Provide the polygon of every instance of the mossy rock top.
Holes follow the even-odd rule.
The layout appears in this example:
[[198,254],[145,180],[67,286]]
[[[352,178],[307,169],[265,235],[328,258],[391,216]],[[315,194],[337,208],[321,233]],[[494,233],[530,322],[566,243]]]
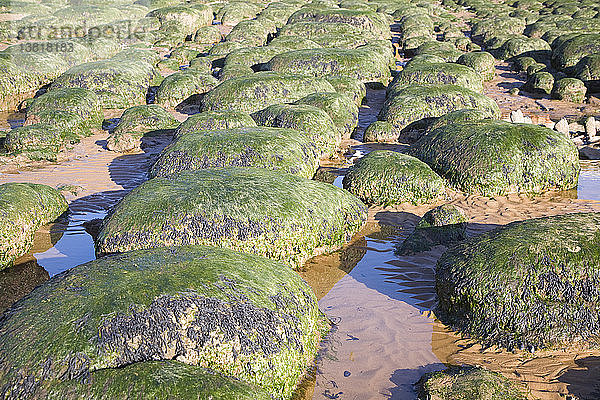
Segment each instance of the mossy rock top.
[[463,332],[488,344],[496,344],[510,349],[523,348],[530,350],[538,348],[558,346],[595,339],[600,332],[600,323],[598,311],[600,304],[600,294],[597,288],[600,281],[599,263],[600,213],[577,213],[516,222],[467,241],[451,249],[442,256],[436,267],[436,290],[439,298],[438,317]]
[[467,108],[481,110],[490,118],[497,118],[501,115],[499,108],[495,101],[481,94],[460,86],[452,85],[413,85],[402,87],[393,87],[389,90],[387,99],[379,115],[379,119],[390,122],[399,132],[410,124],[424,118],[439,117],[450,112]]
[[417,226],[420,228],[435,227],[463,223],[467,222],[467,217],[464,210],[452,204],[443,204],[425,213]]
[[85,382],[70,380],[53,385],[46,394],[47,399],[81,399],[83,394],[97,400],[112,400],[117,398],[125,400],[135,399],[148,400],[170,400],[174,398],[181,400],[191,400],[215,398],[226,400],[268,400],[273,399],[268,393],[259,387],[242,382],[236,379],[218,374],[201,367],[170,360],[172,361],[152,361],[136,363],[120,368],[101,369],[90,373]]
[[494,79],[495,73],[495,65],[496,61],[494,57],[489,53],[484,51],[475,51],[461,55],[457,61],[460,64],[465,65],[473,69],[479,73],[485,81],[489,81]]
[[[11,399],[21,398],[25,394],[34,395],[63,386],[70,381],[85,381],[91,376],[93,389],[106,391],[95,382],[125,366],[141,372],[140,384],[152,379],[146,372],[153,367],[148,362],[176,359],[182,363],[199,366],[261,387],[275,399],[288,399],[315,354],[324,324],[313,291],[295,272],[280,263],[257,256],[204,246],[184,246],[135,251],[107,257],[81,265],[51,278],[7,311],[0,322],[0,345],[3,391]],[[182,377],[194,372],[201,379],[203,372],[184,366]],[[124,378],[117,375],[115,384],[122,385]],[[236,392],[226,392],[227,397],[236,398]],[[31,385],[21,385],[23,379],[30,381]],[[176,392],[184,388],[166,388]],[[83,393],[89,389],[83,384]]]
[[38,228],[53,221],[67,210],[67,203],[63,195],[55,189],[42,184],[20,183],[7,183],[0,185],[0,269],[10,266],[14,260],[27,252],[33,244],[33,237]]
[[150,172],[150,177],[161,176],[167,176],[182,171],[218,167],[256,167],[277,170],[311,179],[318,168],[318,157],[321,153],[307,135],[301,132],[290,129],[263,127],[250,127],[248,128],[233,128],[224,130],[200,131],[182,135],[164,150]]
[[361,105],[363,100],[366,96],[366,87],[364,83],[355,78],[348,77],[334,76],[326,77],[326,79],[334,88],[336,92],[347,95],[359,106]]
[[218,85],[218,80],[211,75],[204,72],[193,69],[187,69],[187,70],[174,73],[166,77],[161,83],[156,93],[156,103],[161,104],[167,107],[175,107],[182,102],[194,95],[201,95],[206,93]]
[[548,128],[527,124],[513,124],[508,122],[492,120],[448,124],[434,130],[421,138],[412,148],[412,154],[416,156],[428,164],[455,187],[469,193],[479,193],[485,195],[498,195],[519,192],[535,193],[547,190],[566,190],[576,187],[580,169],[577,150],[573,143],[562,134]]
[[153,131],[171,130],[177,127],[179,124],[175,117],[159,105],[141,105],[129,108],[124,111],[117,125],[107,139],[107,147],[109,150],[123,152],[136,150],[140,150],[141,140],[144,134]]
[[341,141],[341,136],[334,122],[327,112],[315,106],[306,104],[275,104],[253,114],[252,115],[258,125],[293,129],[305,133],[318,150],[319,154],[328,156],[333,154]]
[[239,111],[251,113],[262,109],[271,105],[276,104],[296,101],[312,93],[321,92],[330,92],[335,90],[331,84],[323,78],[313,77],[301,75],[272,72],[259,72],[250,76],[228,79],[206,94],[202,101],[202,111],[224,110]]
[[453,366],[446,370],[425,374],[417,384],[418,398],[421,400],[482,400],[486,399],[509,400],[526,400],[527,398],[524,391],[499,373],[494,372],[478,367],[459,367]]
[[452,63],[435,63],[422,62],[418,63],[409,63],[393,80],[391,87],[397,86],[398,87],[416,84],[449,84],[461,86],[479,93],[483,92],[483,80],[480,74],[468,66]]
[[390,205],[408,202],[416,204],[428,202],[443,195],[445,191],[444,181],[426,164],[411,156],[388,150],[378,150],[370,153],[359,161],[352,167],[344,178],[343,183],[344,188],[368,204]]
[[336,8],[326,8],[312,7],[308,6],[299,10],[290,16],[288,20],[288,24],[293,24],[299,22],[324,22],[345,23],[356,27],[364,31],[370,32],[377,35],[383,39],[390,39],[391,35],[388,22],[384,15],[371,11]]
[[364,46],[356,49],[339,49],[333,48],[296,50],[276,55],[268,62],[267,67],[271,71],[296,73],[317,76],[346,76],[355,78],[365,83],[370,82],[378,82],[386,86],[390,78],[389,57],[377,48]]
[[239,111],[217,111],[207,111],[192,115],[181,124],[176,130],[175,137],[178,137],[190,133],[204,131],[227,129],[243,127],[253,127],[257,126],[255,121],[249,114]]
[[104,223],[96,244],[98,253],[121,252],[139,248],[150,248],[165,245],[194,244],[210,244],[261,255],[282,261],[296,268],[311,256],[341,247],[362,225],[366,218],[366,208],[360,201],[347,192],[334,186],[279,172],[256,168],[238,168],[230,167],[206,169],[176,174],[168,178],[154,178],[135,189],[120,202]]
[[27,113],[28,117],[55,110],[67,111],[75,113],[85,120],[89,120],[91,124],[100,129],[104,118],[99,98],[95,92],[82,88],[66,88],[47,92],[39,97],[35,98],[27,108]]
[[295,104],[304,104],[314,106],[324,111],[330,116],[339,132],[343,135],[349,137],[358,124],[358,117],[359,111],[358,107],[348,95],[335,92],[322,92],[309,95],[295,102]]
[[575,66],[582,59],[586,56],[593,54],[600,53],[600,33],[587,33],[573,36],[563,42],[553,49],[553,53],[552,60],[554,65],[559,69],[563,69]]

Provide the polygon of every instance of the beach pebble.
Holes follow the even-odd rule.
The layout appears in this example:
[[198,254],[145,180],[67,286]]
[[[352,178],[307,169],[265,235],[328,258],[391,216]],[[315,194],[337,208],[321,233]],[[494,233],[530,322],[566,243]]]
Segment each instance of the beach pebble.
[[563,118],[557,122],[554,127],[555,130],[561,133],[563,133],[567,135],[569,134],[569,125],[566,119],[564,118]]
[[597,131],[598,127],[598,123],[596,121],[594,117],[588,117],[585,122],[585,131],[588,137],[591,139],[596,136]]
[[520,110],[511,111],[510,116],[510,121],[514,123],[521,123],[525,122],[523,112],[519,109]]

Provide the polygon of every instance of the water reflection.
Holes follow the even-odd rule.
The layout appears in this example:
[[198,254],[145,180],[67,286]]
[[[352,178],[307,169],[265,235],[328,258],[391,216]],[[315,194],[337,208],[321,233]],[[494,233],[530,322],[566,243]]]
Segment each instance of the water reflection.
[[600,200],[600,160],[581,160],[581,171],[578,184],[577,195],[578,199],[595,200]]
[[24,263],[12,266],[6,269],[0,270],[0,314],[15,302],[23,297],[33,290],[37,286],[50,278],[48,272],[34,261],[29,261]]

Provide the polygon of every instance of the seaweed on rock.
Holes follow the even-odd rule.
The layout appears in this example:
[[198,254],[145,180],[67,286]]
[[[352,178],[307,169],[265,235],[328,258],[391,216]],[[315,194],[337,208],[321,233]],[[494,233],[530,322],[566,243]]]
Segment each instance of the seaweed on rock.
[[[275,399],[286,399],[290,397],[298,381],[313,358],[325,324],[311,289],[293,270],[277,262],[253,255],[205,246],[186,246],[140,250],[91,261],[51,278],[8,310],[0,320],[0,364],[1,390],[5,399],[35,398],[49,392],[70,393],[76,398],[89,392],[111,393],[122,387],[128,380],[118,372],[130,370],[141,373],[135,384],[157,390],[156,383],[152,383],[152,371],[179,371],[181,375],[165,382],[161,389],[170,398],[187,389],[175,386],[180,380],[189,381],[193,375],[211,395],[218,395],[219,388],[211,388],[211,381],[222,382],[225,397],[234,399],[255,391],[262,398],[266,392]],[[211,380],[200,367],[207,368],[218,374]],[[219,376],[236,376],[243,384]],[[249,385],[259,386],[253,391]]]
[[292,129],[256,127],[234,128],[223,130],[199,131],[182,135],[173,143],[163,150],[159,158],[150,171],[150,177],[167,176],[182,171],[218,167],[255,167],[276,170],[304,177],[309,179],[313,177],[318,167],[318,158],[320,154],[315,145],[306,134]]
[[53,221],[67,210],[67,203],[64,197],[56,190],[46,185],[23,183],[8,183],[0,185],[0,270],[10,266],[14,260],[27,252],[33,244],[34,234],[40,227]]
[[175,138],[189,133],[193,133],[201,131],[219,130],[243,127],[257,127],[256,123],[249,114],[239,111],[207,111],[189,116],[185,121],[180,124],[175,133]]
[[527,124],[513,124],[505,121],[489,120],[448,124],[434,130],[421,138],[413,147],[412,154],[428,164],[455,187],[469,193],[479,193],[485,195],[499,195],[518,192],[536,193],[548,190],[566,190],[576,187],[580,170],[577,147],[563,134],[548,128]]
[[361,228],[366,218],[366,207],[351,194],[332,185],[314,181],[277,171],[255,168],[240,168],[231,167],[206,169],[179,173],[167,178],[153,178],[135,189],[120,202],[105,221],[96,243],[98,254],[128,251],[133,249],[159,247],[165,245],[201,244],[214,245],[261,255],[282,261],[296,268],[312,256],[339,248],[356,232]]
[[438,262],[436,269],[436,289],[439,301],[437,316],[460,331],[489,345],[494,344],[510,349],[521,348],[531,350],[594,340],[600,332],[599,308],[600,302],[600,274],[599,269],[600,213],[576,213],[515,222],[457,245],[445,253]]
[[429,202],[445,194],[445,182],[426,164],[411,156],[388,150],[378,150],[370,153],[352,166],[343,180],[343,187],[367,204],[373,204],[386,206],[408,202],[416,204]]

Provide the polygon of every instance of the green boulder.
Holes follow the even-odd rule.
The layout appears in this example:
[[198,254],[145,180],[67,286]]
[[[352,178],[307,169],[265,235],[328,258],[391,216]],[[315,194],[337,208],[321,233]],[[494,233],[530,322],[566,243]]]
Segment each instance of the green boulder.
[[365,142],[376,142],[393,143],[397,141],[399,136],[397,131],[391,123],[384,121],[375,121],[366,128],[364,133],[363,140]]
[[192,69],[187,69],[168,76],[163,80],[158,88],[156,95],[156,103],[170,108],[174,108],[187,99],[195,95],[203,95],[218,85],[218,80],[211,75]]
[[495,66],[496,60],[490,53],[482,51],[477,51],[466,53],[460,56],[457,61],[460,64],[470,67],[481,75],[484,81],[490,81],[494,79],[495,73]]
[[53,125],[46,123],[36,123],[34,124],[15,128],[8,132],[4,141],[4,148],[11,153],[22,153],[31,159],[36,160],[57,161],[57,154],[64,148],[65,142],[61,130]]
[[160,8],[152,11],[148,14],[148,17],[157,17],[161,24],[164,25],[170,22],[176,24],[185,35],[190,35],[195,33],[200,28],[211,24],[213,19],[213,9],[208,5],[195,3],[193,6],[182,5],[178,5]]
[[419,62],[414,64],[409,62],[405,68],[394,78],[390,88],[413,85],[430,84],[440,85],[441,84],[448,84],[461,86],[479,93],[483,92],[483,80],[481,75],[473,69],[464,65],[453,63],[439,63]]
[[96,93],[103,108],[125,108],[146,103],[146,97],[148,89],[152,82],[157,76],[157,72],[152,64],[142,60],[111,59],[81,64],[71,68],[58,77],[49,88],[49,91],[67,88],[84,88]]
[[150,171],[150,177],[168,176],[181,171],[220,167],[255,167],[281,171],[311,179],[314,175],[319,165],[318,158],[320,154],[315,145],[305,133],[290,129],[263,127],[250,127],[248,128],[234,128],[222,130],[200,131],[185,134],[181,136],[164,150]]
[[552,96],[555,98],[576,103],[584,103],[587,90],[585,84],[581,80],[574,78],[564,78],[555,82],[552,91]]
[[489,118],[496,118],[500,116],[499,108],[495,101],[483,95],[460,86],[452,85],[412,85],[404,87],[393,87],[388,93],[387,99],[379,115],[379,119],[391,123],[396,129],[398,134],[410,124],[425,118],[438,117],[453,111],[468,108],[484,111]]
[[186,134],[200,131],[219,130],[243,127],[257,127],[256,123],[249,114],[238,111],[208,111],[192,115],[190,117],[180,124],[175,133],[175,138]]
[[510,400],[526,400],[527,398],[522,389],[498,373],[494,372],[478,367],[461,367],[451,366],[449,369],[425,374],[416,385],[419,400],[427,400],[431,399],[440,400],[483,400],[487,399]]
[[[0,351],[2,366],[3,393],[11,399],[45,397],[46,393],[63,393],[74,399],[89,398],[91,391],[109,399],[111,393],[121,398],[136,387],[157,391],[162,398],[197,398],[203,391],[208,398],[240,399],[255,393],[262,399],[267,392],[273,399],[288,399],[313,358],[325,324],[312,290],[294,271],[284,265],[258,256],[204,246],[185,246],[133,251],[92,261],[55,276],[37,288],[5,313],[0,323]],[[202,391],[194,392],[194,387],[180,384],[200,385]],[[204,367],[216,374],[210,376]],[[224,376],[235,376],[239,381]],[[156,382],[161,375],[165,380]],[[126,386],[126,393],[119,392]]]
[[412,148],[412,154],[428,164],[456,188],[465,192],[492,196],[518,192],[536,193],[548,190],[567,190],[576,187],[580,170],[577,149],[573,143],[563,134],[548,128],[529,124],[513,124],[508,122],[493,120],[478,121],[448,124],[434,130],[421,138]]
[[495,54],[501,59],[510,59],[519,56],[528,56],[538,60],[548,59],[551,54],[551,47],[546,41],[538,38],[530,38],[526,36],[510,37],[499,49]]
[[320,156],[324,155],[328,156],[333,154],[341,142],[341,136],[332,119],[326,112],[321,109],[311,105],[301,104],[296,105],[284,104],[276,104],[252,114],[252,116],[258,125],[293,129],[305,133],[310,140],[315,146]]
[[583,57],[577,64],[575,67],[575,77],[579,79],[584,82],[591,92],[600,92],[600,53],[594,54]]
[[123,152],[140,150],[141,141],[143,136],[148,133],[154,131],[172,130],[180,124],[171,114],[161,107],[157,105],[143,105],[131,107],[124,111],[117,125],[107,139],[107,148],[112,151]]
[[332,119],[338,131],[342,137],[349,137],[358,124],[358,117],[359,111],[358,107],[348,95],[332,92],[319,92],[307,96],[295,102],[295,104],[302,105],[307,105],[314,106],[326,112]]
[[366,86],[362,82],[355,78],[337,76],[335,77],[330,76],[324,78],[332,85],[336,92],[347,95],[349,97],[359,106],[361,105],[363,100],[366,96]]
[[343,180],[343,187],[367,204],[383,205],[385,206],[407,203],[419,204],[429,202],[444,195],[445,191],[444,181],[426,164],[411,156],[388,150],[378,150],[370,153],[352,166]]
[[12,265],[14,260],[28,252],[32,246],[35,232],[42,226],[53,221],[67,210],[67,202],[61,193],[47,185],[23,183],[9,183],[0,185],[0,270]]
[[531,93],[542,94],[550,94],[554,86],[554,77],[551,73],[543,71],[539,71],[541,72],[536,72],[529,77],[527,81],[523,87],[523,89]]
[[229,167],[222,169],[216,168],[180,173],[167,178],[153,178],[135,189],[120,202],[105,221],[96,243],[98,254],[128,251],[134,249],[159,247],[165,245],[202,244],[213,245],[256,254],[279,260],[295,268],[299,268],[305,260],[315,255],[337,249],[349,240],[362,226],[366,218],[367,210],[361,202],[349,193],[332,185],[266,169]]
[[564,69],[576,66],[584,57],[594,54],[600,53],[600,33],[584,33],[582,34],[574,35],[561,43],[553,49],[552,60],[554,66],[560,69]]
[[274,104],[293,102],[313,93],[320,92],[331,92],[336,90],[326,79],[294,74],[271,72],[259,72],[249,76],[229,79],[223,82],[205,95],[202,101],[202,111],[226,110],[239,111],[250,113],[257,111]]
[[444,204],[433,209],[424,214],[412,233],[403,241],[397,247],[396,254],[403,255],[412,254],[427,251],[436,246],[441,245],[448,247],[458,241],[466,239],[467,216],[464,211],[460,208],[451,204]]
[[441,320],[468,335],[484,342],[501,346],[510,350],[518,348],[530,350],[594,341],[600,332],[599,308],[600,296],[597,289],[600,276],[598,269],[600,256],[598,252],[600,213],[576,213],[515,222],[452,247],[439,260],[436,267],[436,287],[439,303],[436,314]]
[[352,50],[331,48],[296,50],[276,55],[267,64],[267,69],[271,71],[312,75],[316,77],[329,76],[342,76],[355,78],[364,83],[379,83],[386,86],[390,79],[389,56],[378,46],[365,45]]

